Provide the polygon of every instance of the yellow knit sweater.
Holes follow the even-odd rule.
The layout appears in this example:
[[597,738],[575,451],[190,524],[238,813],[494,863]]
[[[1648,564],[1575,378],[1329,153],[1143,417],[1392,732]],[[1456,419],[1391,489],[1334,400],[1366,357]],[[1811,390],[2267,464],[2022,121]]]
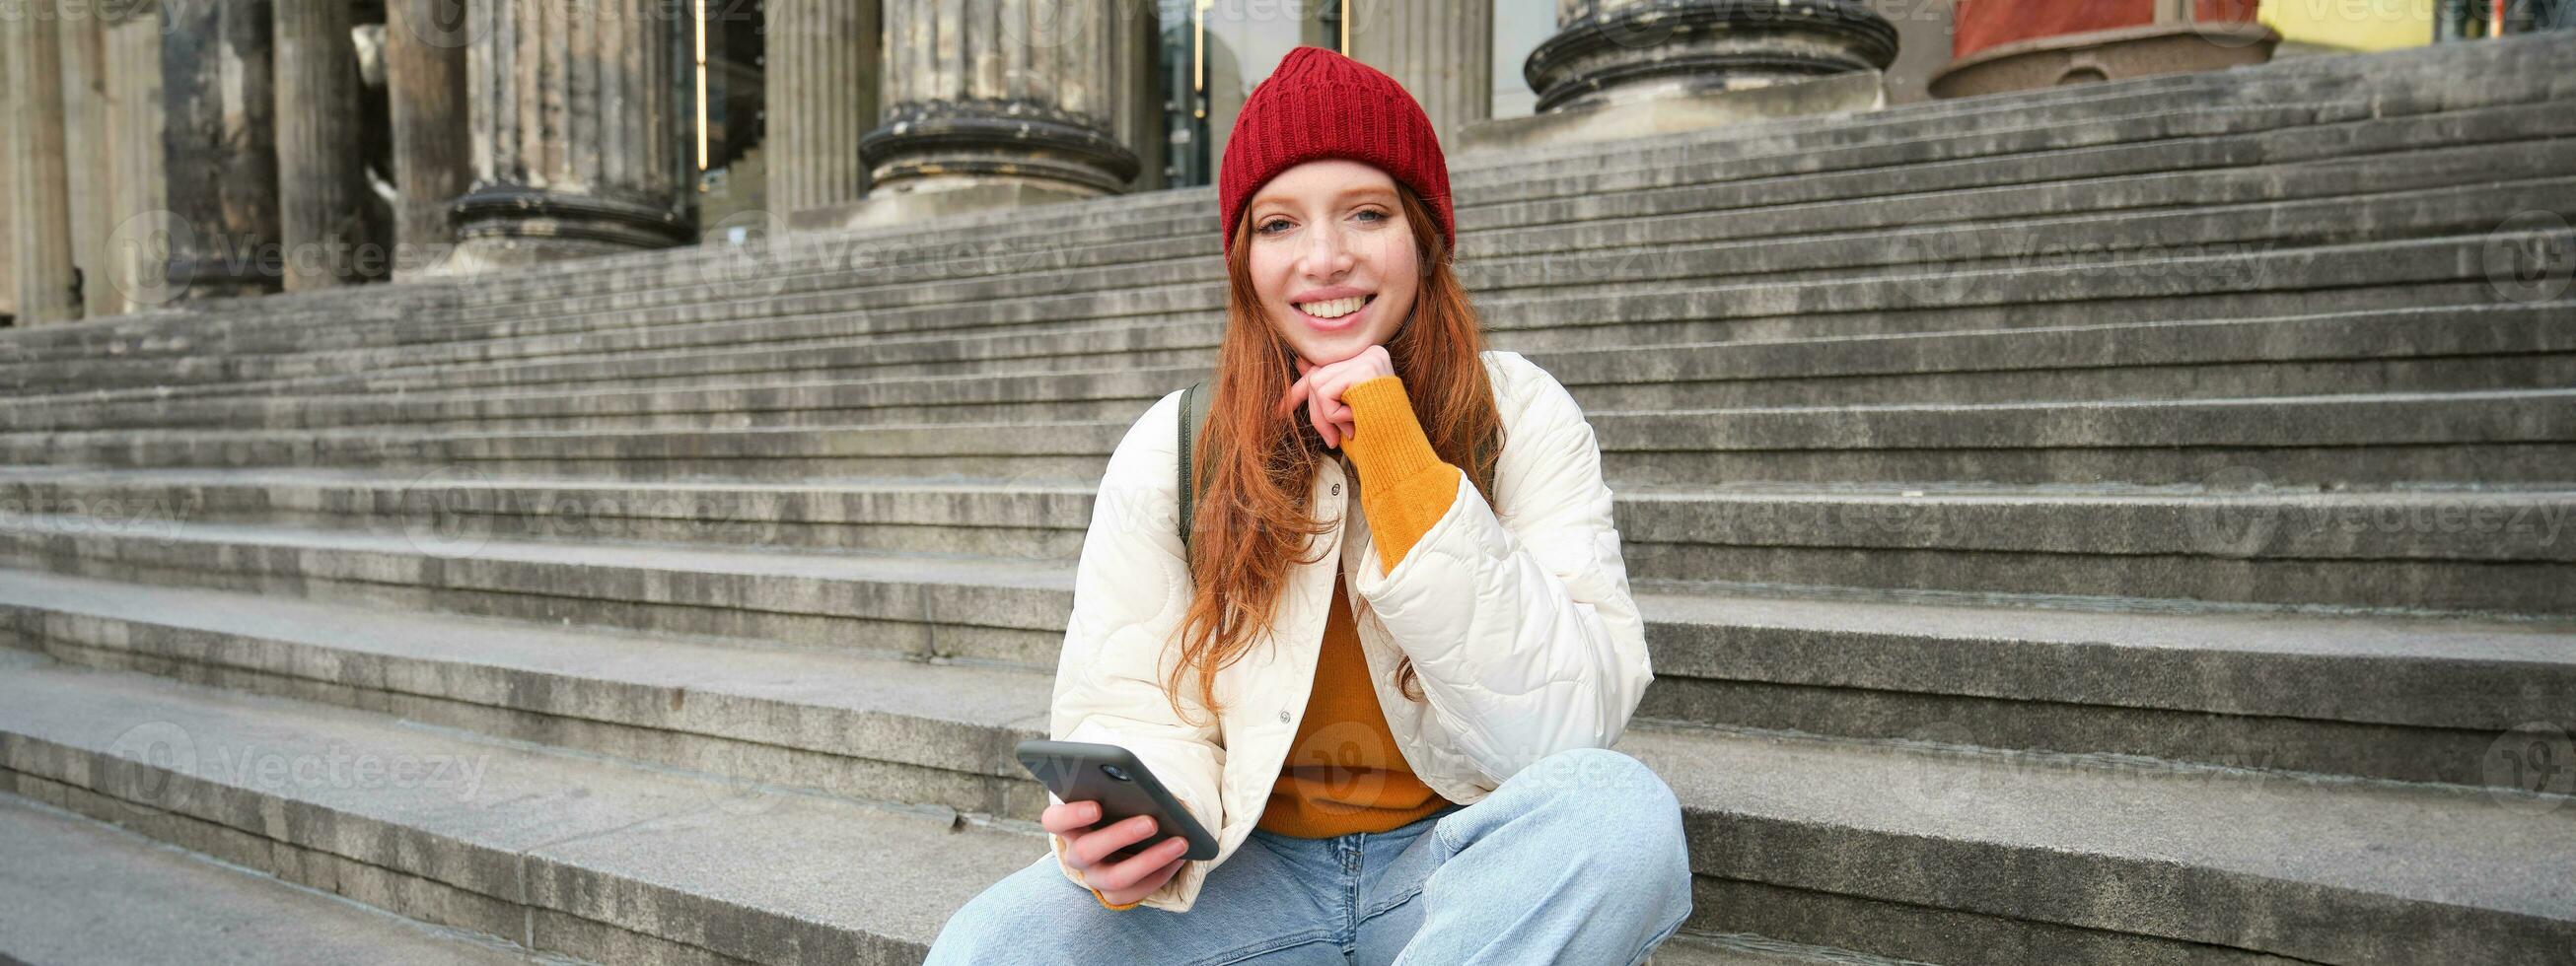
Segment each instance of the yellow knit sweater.
[[[1451,803],[1419,781],[1396,747],[1370,680],[1350,611],[1346,580],[1338,574],[1313,688],[1297,733],[1257,827],[1285,836],[1313,838],[1390,830],[1411,823]],[[1362,481],[1361,504],[1376,538],[1383,567],[1390,572],[1452,505],[1461,470],[1441,460],[1420,426],[1399,377],[1390,374],[1348,387],[1341,398],[1352,408],[1356,431],[1342,442]],[[1094,889],[1094,895],[1107,909],[1132,909],[1142,902],[1112,905]]]
[[[1310,699],[1257,828],[1292,837],[1321,838],[1357,832],[1381,832],[1404,826],[1450,804],[1417,778],[1395,744],[1371,682],[1351,613],[1346,575],[1338,575]],[[1390,574],[1410,548],[1444,515],[1454,499],[1460,470],[1440,460],[1417,421],[1399,377],[1384,376],[1346,388],[1342,398],[1353,410],[1358,432],[1342,442],[1361,479],[1361,505],[1376,536],[1382,564]]]

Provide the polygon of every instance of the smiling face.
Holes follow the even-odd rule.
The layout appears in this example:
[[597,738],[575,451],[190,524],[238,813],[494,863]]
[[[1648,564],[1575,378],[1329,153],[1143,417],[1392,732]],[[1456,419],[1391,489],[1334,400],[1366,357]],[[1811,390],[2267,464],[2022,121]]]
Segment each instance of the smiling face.
[[1380,168],[1349,159],[1321,159],[1292,166],[1264,184],[1248,206],[1251,228],[1246,262],[1266,318],[1300,356],[1317,365],[1341,361],[1389,340],[1410,315],[1418,283],[1416,238],[1398,197],[1395,181]]

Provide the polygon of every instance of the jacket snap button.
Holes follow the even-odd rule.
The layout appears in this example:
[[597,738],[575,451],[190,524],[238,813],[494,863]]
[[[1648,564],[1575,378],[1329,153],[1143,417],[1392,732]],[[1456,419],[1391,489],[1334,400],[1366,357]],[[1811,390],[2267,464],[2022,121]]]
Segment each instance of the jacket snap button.
[[1287,723],[1290,719],[1290,713],[1283,709],[1279,714],[1279,719],[1281,723]]
[[1332,495],[1339,495],[1341,491],[1341,484],[1332,484],[1331,491]]

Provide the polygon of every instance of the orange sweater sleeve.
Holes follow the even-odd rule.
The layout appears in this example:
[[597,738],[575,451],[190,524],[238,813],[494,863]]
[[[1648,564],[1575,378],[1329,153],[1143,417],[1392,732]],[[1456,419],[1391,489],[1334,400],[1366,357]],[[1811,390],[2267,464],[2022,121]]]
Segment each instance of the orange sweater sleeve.
[[[1104,908],[1123,911],[1135,908],[1143,904],[1143,899],[1123,905],[1111,904],[1097,888],[1090,888],[1091,893]],[[1048,837],[1060,861],[1062,860],[1064,838],[1060,835],[1050,833]],[[1078,881],[1083,881],[1082,870],[1070,869],[1074,878]]]
[[1442,460],[1423,432],[1399,376],[1387,375],[1346,387],[1341,398],[1352,408],[1356,431],[1343,443],[1362,481],[1361,506],[1375,535],[1383,567],[1391,573],[1406,554],[1444,515],[1454,502],[1462,470]]

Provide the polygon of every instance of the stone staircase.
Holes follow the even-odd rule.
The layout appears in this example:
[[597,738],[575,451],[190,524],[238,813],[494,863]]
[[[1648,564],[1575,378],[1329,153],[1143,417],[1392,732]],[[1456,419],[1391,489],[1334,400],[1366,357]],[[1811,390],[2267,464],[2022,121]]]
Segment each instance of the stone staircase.
[[[1620,749],[1653,765],[1681,797],[1700,889],[1694,917],[1656,963],[2576,963],[2576,306],[2576,35],[2562,34],[1974,99],[1503,157],[1453,157],[1464,275],[1496,346],[1524,352],[1567,384],[1597,430],[1659,677]],[[290,882],[540,955],[612,963],[917,963],[949,911],[1047,851],[1014,743],[1041,736],[1080,541],[1105,458],[1139,411],[1204,371],[1223,309],[1209,188],[741,248],[662,251],[456,282],[272,297],[0,337],[0,791]]]

